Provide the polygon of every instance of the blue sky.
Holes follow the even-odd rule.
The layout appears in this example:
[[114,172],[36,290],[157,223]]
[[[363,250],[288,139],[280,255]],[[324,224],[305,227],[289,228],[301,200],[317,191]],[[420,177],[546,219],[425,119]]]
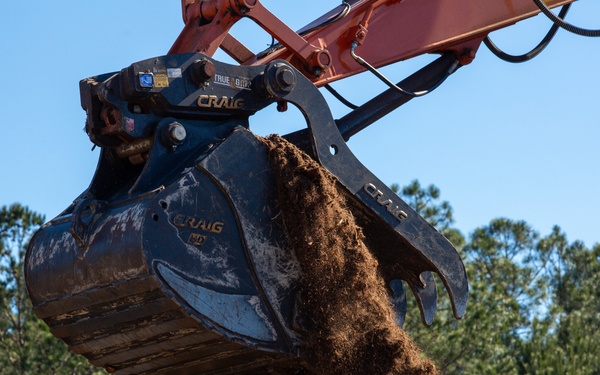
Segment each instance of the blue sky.
[[[457,227],[465,234],[497,217],[525,220],[543,234],[548,234],[553,225],[558,225],[567,233],[569,240],[582,240],[589,246],[599,242],[600,182],[600,112],[598,103],[600,82],[600,38],[585,38],[561,30],[546,51],[528,64],[503,63],[482,47],[473,63],[461,69],[434,93],[411,102],[352,138],[348,144],[361,161],[386,183],[406,184],[417,178],[423,185],[436,184],[454,208]],[[92,145],[83,131],[85,115],[80,106],[78,84],[82,78],[121,69],[136,61],[166,53],[183,26],[179,1],[25,1],[5,0],[0,13],[0,44],[2,49],[0,89],[0,205],[19,202],[51,218],[68,206],[88,185],[95,170],[99,151],[91,151]],[[494,41],[508,52],[523,53],[538,43],[551,24],[542,15],[493,34]],[[337,5],[338,1],[301,1],[263,0],[264,4],[293,28],[297,29]],[[253,117],[251,129],[260,134],[285,133],[305,126],[296,111],[281,115],[271,108]],[[333,85],[354,103],[364,102],[386,88],[370,74],[361,74]],[[580,0],[573,5],[567,20],[581,26],[600,29],[600,1]],[[232,33],[256,50],[270,44],[270,38],[254,29],[248,21],[235,26]],[[383,71],[394,81],[399,81],[429,61],[432,57],[423,57],[386,67]],[[335,118],[341,117],[347,110],[331,99],[331,107]]]

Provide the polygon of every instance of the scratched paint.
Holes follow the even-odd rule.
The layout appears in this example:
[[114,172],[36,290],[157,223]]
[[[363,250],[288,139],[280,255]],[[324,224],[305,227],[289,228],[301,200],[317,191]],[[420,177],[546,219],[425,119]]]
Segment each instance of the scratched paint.
[[[199,281],[206,285],[219,286],[235,289],[240,286],[240,280],[233,270],[235,269],[230,262],[229,249],[219,244],[216,244],[208,249],[204,247],[200,249],[190,244],[186,244],[187,252],[194,257],[198,268],[195,269],[196,273],[192,274],[186,274],[186,276]],[[220,277],[205,273],[209,269],[217,269],[221,271]]]
[[198,312],[230,331],[244,336],[266,341],[275,341],[277,336],[275,331],[267,316],[262,309],[260,301],[257,296],[251,296],[220,293],[189,282],[178,274],[180,272],[169,266],[159,263],[158,270],[169,285],[188,303]]
[[261,285],[280,322],[284,323],[284,327],[289,337],[293,340],[300,340],[296,332],[288,325],[290,317],[284,317],[282,314],[282,304],[295,296],[290,296],[290,291],[296,287],[301,274],[300,264],[291,249],[285,247],[273,242],[271,238],[265,237],[262,230],[253,226],[253,221],[241,217],[241,222],[244,223],[243,230],[248,249],[252,256],[252,261],[257,275],[261,283]]
[[31,252],[27,262],[30,269],[37,268],[47,261],[52,259],[57,255],[62,255],[71,251],[76,248],[75,241],[69,232],[62,232],[56,237],[51,237],[48,245],[37,248],[35,252]]

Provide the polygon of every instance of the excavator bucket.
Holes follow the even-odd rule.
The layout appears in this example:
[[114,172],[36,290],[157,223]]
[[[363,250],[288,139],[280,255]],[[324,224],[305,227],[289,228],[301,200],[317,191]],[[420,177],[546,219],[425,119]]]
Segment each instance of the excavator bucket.
[[369,171],[351,154],[318,88],[288,63],[280,60],[265,66],[236,66],[222,63],[201,54],[181,54],[157,57],[136,63],[121,71],[81,81],[82,105],[87,114],[86,130],[93,143],[101,147],[100,161],[90,186],[71,206],[36,232],[28,250],[25,267],[27,287],[37,316],[47,323],[52,333],[66,342],[74,352],[84,355],[91,363],[118,374],[173,373],[239,374],[254,373],[285,373],[308,368],[302,352],[307,334],[298,318],[303,306],[297,294],[302,273],[281,217],[274,177],[265,145],[249,130],[248,117],[274,102],[288,102],[301,109],[308,126],[301,140],[297,133],[287,136],[336,177],[359,224],[363,227],[365,241],[379,262],[379,269],[402,322],[406,308],[403,281],[415,294],[425,323],[432,323],[437,295],[433,274],[437,273],[450,297],[456,318],[465,314],[468,287],[463,263],[450,243]]

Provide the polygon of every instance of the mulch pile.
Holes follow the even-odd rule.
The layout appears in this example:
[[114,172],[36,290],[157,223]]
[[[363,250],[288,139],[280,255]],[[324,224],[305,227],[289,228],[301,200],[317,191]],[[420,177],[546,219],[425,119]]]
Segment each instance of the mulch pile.
[[306,353],[308,361],[323,374],[438,374],[437,368],[430,360],[423,358],[417,346],[395,322],[395,314],[382,280],[377,271],[378,263],[363,242],[363,235],[347,205],[345,197],[333,176],[307,155],[279,136],[271,136],[263,140],[269,151],[269,156],[276,179],[283,220],[293,248],[302,268],[302,274],[300,296],[303,320],[307,330]]

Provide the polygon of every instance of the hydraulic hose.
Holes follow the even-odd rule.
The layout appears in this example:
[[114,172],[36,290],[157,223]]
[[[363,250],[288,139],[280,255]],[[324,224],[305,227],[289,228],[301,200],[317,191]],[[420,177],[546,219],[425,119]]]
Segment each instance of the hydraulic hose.
[[336,90],[328,84],[322,86],[329,92],[338,100],[343,104],[353,110],[358,108],[358,106],[352,103],[345,98]]
[[542,13],[543,13],[555,24],[566,30],[581,36],[594,37],[600,37],[600,30],[596,29],[597,30],[587,29],[581,28],[570,24],[564,21],[561,17],[557,17],[545,4],[542,0],[533,0]]
[[[513,63],[522,63],[531,60],[544,50],[549,44],[560,28],[555,22],[546,35],[538,45],[530,51],[521,55],[512,55],[503,51],[494,44],[488,36],[483,41],[490,51],[499,58],[505,61]],[[558,17],[563,20],[570,8],[571,4],[568,4],[562,7]]]

